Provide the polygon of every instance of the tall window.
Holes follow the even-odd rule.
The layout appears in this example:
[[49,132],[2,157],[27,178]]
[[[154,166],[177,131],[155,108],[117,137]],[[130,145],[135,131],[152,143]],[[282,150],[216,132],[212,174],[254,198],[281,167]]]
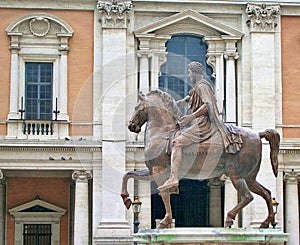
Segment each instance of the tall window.
[[51,229],[51,224],[24,224],[23,244],[24,245],[51,245],[51,234],[52,236]]
[[171,93],[176,100],[182,98],[186,96],[190,88],[188,76],[187,71],[187,65],[192,61],[196,61],[200,62],[204,65],[206,74],[204,74],[205,79],[211,82],[212,69],[206,63],[206,59],[207,45],[203,42],[201,37],[197,36],[189,35],[178,35],[172,37],[167,43],[167,62],[162,66],[161,71],[162,75],[159,80],[159,86],[161,89]]
[[26,62],[25,67],[25,119],[30,120],[52,120],[52,106],[53,84],[53,63],[33,62]]

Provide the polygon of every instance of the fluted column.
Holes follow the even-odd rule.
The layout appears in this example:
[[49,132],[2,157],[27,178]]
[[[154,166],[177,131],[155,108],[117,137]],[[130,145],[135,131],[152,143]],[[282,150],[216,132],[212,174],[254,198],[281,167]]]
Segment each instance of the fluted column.
[[300,174],[293,170],[289,172],[285,172],[284,179],[286,182],[285,193],[286,197],[285,203],[287,203],[286,208],[286,215],[285,213],[286,222],[285,220],[286,226],[286,232],[290,234],[289,239],[289,240],[286,245],[292,245],[299,244],[299,213],[298,192],[298,182],[300,179]]
[[89,206],[88,199],[89,201],[88,184],[88,180],[92,177],[90,172],[86,171],[74,171],[72,175],[72,179],[75,180],[75,207],[74,216],[75,214],[74,223],[74,245],[89,245]]

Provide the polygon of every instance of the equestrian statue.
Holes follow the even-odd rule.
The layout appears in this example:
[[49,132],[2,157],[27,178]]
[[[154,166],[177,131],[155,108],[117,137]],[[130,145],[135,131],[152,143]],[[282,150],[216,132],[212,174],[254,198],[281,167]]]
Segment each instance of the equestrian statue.
[[[252,192],[261,196],[266,202],[268,210],[268,216],[261,224],[260,228],[268,228],[274,221],[274,214],[272,206],[271,192],[255,180],[260,168],[262,152],[262,143],[260,139],[264,138],[270,143],[270,157],[273,173],[277,178],[278,168],[278,155],[280,140],[279,133],[271,128],[257,134],[249,129],[235,126],[231,124],[226,124],[221,120],[212,86],[209,82],[203,79],[203,64],[194,61],[188,64],[189,79],[193,86],[188,95],[183,100],[175,101],[171,95],[159,89],[151,91],[146,95],[140,93],[138,103],[132,116],[128,127],[131,132],[139,133],[146,122],[144,149],[146,169],[127,172],[123,178],[121,197],[128,210],[132,203],[127,190],[128,179],[155,181],[158,186],[158,190],[165,206],[166,213],[164,218],[160,221],[158,228],[170,228],[172,221],[172,213],[170,199],[170,194],[177,194],[180,178],[205,180],[219,177],[224,174],[228,176],[241,197],[238,205],[228,212],[225,221],[225,227],[231,227],[238,212],[253,200]],[[187,114],[183,115],[180,108],[188,106]]]

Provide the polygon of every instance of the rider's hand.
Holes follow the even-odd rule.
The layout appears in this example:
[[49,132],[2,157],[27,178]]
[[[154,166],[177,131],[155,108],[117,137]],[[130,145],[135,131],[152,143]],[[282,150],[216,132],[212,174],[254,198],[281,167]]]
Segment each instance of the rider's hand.
[[183,116],[180,118],[178,123],[181,128],[186,126],[190,121],[194,119],[195,118],[191,115],[187,115]]

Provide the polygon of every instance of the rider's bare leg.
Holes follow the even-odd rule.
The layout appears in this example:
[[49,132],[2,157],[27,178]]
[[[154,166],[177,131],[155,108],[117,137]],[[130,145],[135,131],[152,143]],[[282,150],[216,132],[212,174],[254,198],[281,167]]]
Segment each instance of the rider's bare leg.
[[178,136],[180,137],[175,138],[173,142],[173,149],[171,155],[171,175],[170,177],[162,186],[158,187],[159,192],[160,191],[164,191],[167,190],[171,188],[178,187],[179,183],[178,173],[180,165],[182,158],[182,136]]

